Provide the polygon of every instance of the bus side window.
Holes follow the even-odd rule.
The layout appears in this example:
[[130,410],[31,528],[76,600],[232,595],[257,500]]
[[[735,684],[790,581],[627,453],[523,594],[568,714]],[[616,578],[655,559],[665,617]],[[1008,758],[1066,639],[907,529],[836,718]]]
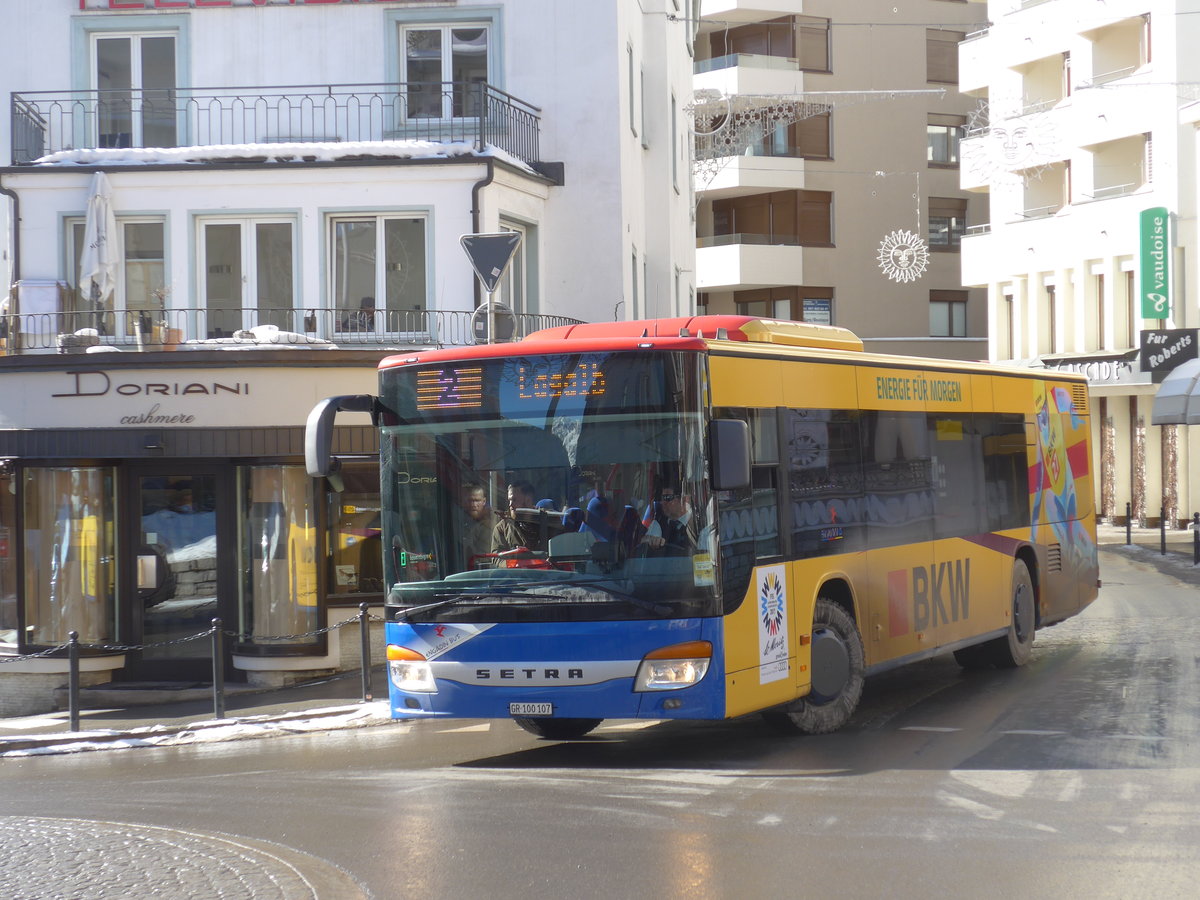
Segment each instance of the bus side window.
[[790,496],[785,521],[791,521],[793,557],[802,558],[863,549],[865,536],[865,522],[862,512],[862,466],[858,410],[788,410],[785,416],[786,449],[790,484]]
[[935,507],[934,537],[939,539],[977,534],[987,530],[985,500],[982,494],[982,443],[975,422],[976,417],[969,414],[936,413],[929,416],[928,424],[934,464],[933,472]]
[[933,535],[933,486],[925,412],[872,411],[863,412],[861,434],[863,439],[865,504],[869,533],[869,546],[877,548],[931,540]]
[[1028,524],[1030,514],[1029,503],[1029,490],[1025,424],[1022,414],[1003,413],[976,417],[982,421],[980,428],[982,443],[987,519],[984,531],[996,531],[1017,528]]

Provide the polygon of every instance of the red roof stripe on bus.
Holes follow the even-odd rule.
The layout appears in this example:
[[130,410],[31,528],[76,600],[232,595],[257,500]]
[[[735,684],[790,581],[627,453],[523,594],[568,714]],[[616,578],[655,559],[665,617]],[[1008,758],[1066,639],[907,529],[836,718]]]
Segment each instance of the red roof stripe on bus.
[[547,329],[531,334],[525,341],[548,339],[565,340],[577,340],[583,338],[605,338],[640,337],[645,333],[647,337],[678,337],[682,328],[691,335],[697,335],[701,330],[706,338],[715,338],[718,329],[725,329],[729,340],[748,340],[740,328],[748,322],[757,321],[759,317],[743,315],[709,315],[658,319],[589,323]]
[[530,355],[645,350],[704,351],[707,347],[706,343],[698,338],[662,337],[642,337],[639,330],[637,337],[594,337],[556,340],[541,338],[548,332],[543,330],[535,341],[531,336],[519,342],[403,352],[383,359],[379,364],[380,369],[409,365],[481,359],[496,359]]

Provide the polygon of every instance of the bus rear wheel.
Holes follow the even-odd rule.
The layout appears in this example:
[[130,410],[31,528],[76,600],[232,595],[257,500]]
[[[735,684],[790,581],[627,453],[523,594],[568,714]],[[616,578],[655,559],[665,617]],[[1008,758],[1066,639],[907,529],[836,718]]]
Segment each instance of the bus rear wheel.
[[832,732],[846,724],[856,710],[863,688],[865,661],[863,643],[854,619],[841,605],[826,597],[819,597],[814,612],[812,648],[812,688],[809,694],[782,707],[764,712],[763,717],[771,726],[785,733],[820,734]]
[[603,720],[588,718],[564,718],[514,717],[514,722],[522,729],[536,736],[554,740],[569,740],[581,737],[587,734],[597,727]]
[[992,660],[996,668],[1015,668],[1023,665],[1031,658],[1036,626],[1036,597],[1033,582],[1027,565],[1024,560],[1016,559],[1013,566],[1012,589],[1012,614],[1008,632],[1003,638],[998,638],[986,645],[991,648]]

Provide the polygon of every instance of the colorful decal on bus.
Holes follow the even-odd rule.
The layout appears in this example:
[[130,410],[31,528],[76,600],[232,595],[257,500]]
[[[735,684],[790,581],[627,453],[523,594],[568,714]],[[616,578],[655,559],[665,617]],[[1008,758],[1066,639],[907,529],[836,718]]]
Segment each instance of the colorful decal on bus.
[[788,672],[787,610],[786,599],[787,594],[785,567],[781,565],[775,565],[757,569],[757,592],[759,612],[760,685],[786,678]]

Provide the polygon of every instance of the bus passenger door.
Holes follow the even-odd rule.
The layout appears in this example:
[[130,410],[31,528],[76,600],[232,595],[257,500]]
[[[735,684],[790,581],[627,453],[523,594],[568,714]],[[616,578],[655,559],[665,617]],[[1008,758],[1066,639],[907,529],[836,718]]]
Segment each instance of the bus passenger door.
[[863,635],[869,665],[936,648],[935,625],[929,603],[929,572],[933,564],[933,524],[934,510],[931,462],[924,410],[863,410],[861,424],[863,447],[863,507],[867,528],[868,624]]

